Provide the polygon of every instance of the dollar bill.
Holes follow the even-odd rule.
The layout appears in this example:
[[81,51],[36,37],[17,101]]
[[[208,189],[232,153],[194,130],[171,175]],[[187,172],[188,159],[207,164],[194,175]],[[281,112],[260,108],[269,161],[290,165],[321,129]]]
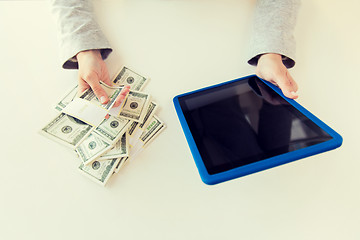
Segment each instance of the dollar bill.
[[[82,161],[86,164],[88,164],[110,151],[118,141],[126,132],[131,121],[126,119],[119,118],[112,116],[108,116],[108,118],[103,120],[103,121],[75,150]],[[108,157],[101,159],[107,159],[116,157]],[[127,141],[124,141],[125,146]],[[111,152],[114,154],[114,151]]]
[[[125,66],[120,70],[120,71],[115,77],[112,82],[113,86],[111,87],[118,87],[128,85],[130,86],[130,89],[137,91],[141,91],[144,87],[149,81],[150,79],[139,74]],[[69,91],[66,94],[56,105],[55,108],[56,110],[61,111],[76,97],[78,89],[78,85],[76,85]]]
[[59,111],[61,111],[76,97],[78,89],[78,85],[74,86],[69,92],[67,92],[65,96],[56,104],[55,109]]
[[64,113],[60,113],[60,114],[44,127],[40,130],[40,134],[66,146],[70,147],[74,149],[81,144],[93,130],[93,127],[79,120]]
[[130,69],[124,66],[121,70],[116,76],[113,80],[112,82],[114,86],[122,86],[129,85],[131,90],[137,91],[141,91],[145,85],[149,80],[149,78],[146,78],[137,73]]
[[130,91],[122,109],[119,115],[119,117],[142,123],[144,119],[147,110],[150,103],[150,95],[145,93],[134,91]]
[[140,137],[133,143],[135,144],[129,144],[129,149],[130,147],[129,154],[129,159],[131,159],[135,158],[137,154],[138,154],[147,146],[148,146],[151,141],[156,137],[165,129],[166,126],[155,114],[151,119],[149,123],[142,133]]
[[116,98],[118,97],[120,93],[123,88],[122,86],[118,87],[109,86],[106,84],[102,82],[100,82],[101,86],[109,97],[109,99],[108,103],[104,104],[100,103],[100,102],[91,88],[88,89],[81,94],[80,98],[87,100],[96,105],[101,106],[106,109],[108,110],[112,107],[115,102]]
[[110,159],[124,157],[128,156],[129,150],[127,142],[127,133],[124,133],[122,137],[116,143],[111,149],[104,154],[100,156],[98,160],[101,160]]
[[131,136],[133,135],[137,128],[137,126],[140,124],[137,122],[132,122],[129,127],[128,130],[128,135]]
[[139,128],[144,129],[142,128],[145,128],[143,127],[148,125],[150,118],[151,120],[153,116],[158,107],[158,104],[152,101],[149,105],[149,106],[145,115],[144,120],[140,125],[139,123]]
[[83,163],[80,164],[79,169],[81,172],[83,174],[100,185],[105,186],[108,181],[112,175],[114,171],[120,160],[120,158],[114,158],[116,159],[112,159],[104,161],[95,161],[89,165],[86,165]]
[[92,162],[106,152],[112,148],[112,145],[108,142],[106,141],[100,136],[97,133],[93,132],[78,146],[75,150],[82,162],[86,165]]
[[95,129],[96,132],[105,139],[113,144],[119,140],[127,130],[130,125],[132,121],[130,121],[130,120],[109,115],[107,119],[104,119],[102,123]]
[[[141,75],[124,66],[112,82],[113,86],[109,86],[102,82],[100,84],[109,97],[110,101],[106,104],[101,104],[92,90],[93,89],[87,89],[77,98],[78,86],[73,87],[56,105],[55,109],[62,112],[57,116],[40,131],[41,134],[62,144],[70,147],[75,150],[78,155],[81,162],[79,169],[83,174],[98,183],[104,186],[113,174],[117,173],[130,159],[134,159],[166,126],[155,114],[158,106],[155,102],[151,102],[151,96],[146,93],[140,92],[150,79]],[[130,85],[130,91],[121,105],[115,108],[113,106],[116,99],[125,85]]]
[[120,169],[124,166],[128,159],[128,157],[122,157],[118,163],[115,169],[114,168],[114,173],[118,173]]
[[85,122],[93,126],[98,126],[104,119],[108,115],[111,108],[115,102],[116,99],[119,95],[123,87],[116,87],[118,88],[111,87],[101,82],[103,88],[108,95],[110,99],[107,104],[101,104],[91,89],[87,89],[79,98],[76,98],[61,111]]
[[150,142],[156,136],[165,128],[165,124],[155,115],[154,115],[147,126],[144,130],[142,134],[139,139],[144,145]]
[[[77,93],[78,89],[78,85],[76,85],[68,92],[66,94],[55,106],[55,109],[59,111],[61,111],[70,103],[76,98]],[[100,103],[91,89],[87,89],[79,96],[82,98],[87,98],[88,101],[90,99],[98,105],[102,105]],[[112,94],[114,87],[115,86],[109,86],[102,82],[100,82],[100,83],[105,90],[106,90],[107,94]],[[106,104],[105,107],[108,107]],[[114,102],[110,102],[110,104],[112,103]],[[115,88],[117,88],[116,85]]]
[[128,130],[129,138],[129,144],[133,145],[135,144],[134,141],[138,141],[137,140],[142,133],[144,129],[145,126],[147,126],[152,117],[155,113],[155,112],[158,107],[158,106],[155,102],[151,102],[148,108],[143,121],[142,123],[134,122],[131,124]]
[[134,132],[135,132],[137,128],[141,128],[141,129],[145,126],[146,126],[148,122],[155,112],[158,106],[155,102],[151,102],[148,107],[148,108],[144,117],[144,119],[142,123],[137,122],[133,122],[130,126],[128,130],[129,135],[132,136]]

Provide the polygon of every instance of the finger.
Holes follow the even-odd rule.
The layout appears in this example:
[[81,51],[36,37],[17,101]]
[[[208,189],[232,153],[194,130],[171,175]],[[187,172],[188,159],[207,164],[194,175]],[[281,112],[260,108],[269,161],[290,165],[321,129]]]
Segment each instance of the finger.
[[297,94],[298,89],[298,85],[297,84],[295,80],[294,82],[294,80],[290,74],[288,76],[292,86],[293,86],[293,91],[289,92],[292,94],[292,98],[291,96],[288,97],[294,99],[298,98],[298,92]]
[[[256,75],[260,78],[267,81],[276,86],[279,87],[276,81],[276,77],[272,76],[275,75],[270,72],[270,75],[269,73],[265,74],[264,74],[262,70],[259,66],[259,64],[256,69]],[[278,73],[277,75],[279,75]]]
[[114,108],[115,107],[121,106],[119,105],[123,102],[130,90],[130,86],[125,86],[122,90],[118,97],[116,99],[114,104]]
[[282,76],[277,76],[277,78],[275,80],[285,96],[292,99],[296,99],[298,96],[296,93],[297,89],[297,85],[296,83],[290,75],[286,72],[287,73],[280,75]]
[[107,67],[105,66],[103,70],[102,78],[100,80],[106,84],[110,86],[112,85],[112,82],[110,80],[109,73]]
[[87,86],[79,86],[77,91],[77,95],[75,96],[80,97],[81,96],[83,92],[90,88],[90,86],[86,87]]
[[84,91],[90,88],[90,84],[89,86],[80,76],[79,74],[78,79],[78,86],[77,95],[78,97],[81,96]]
[[99,82],[99,78],[98,78],[97,74],[93,73],[86,76],[84,80],[84,78],[82,79],[88,83],[86,84],[89,84],[95,95],[99,100],[102,104],[108,103],[109,99],[105,91],[101,86]]
[[287,76],[292,84],[293,88],[293,91],[296,92],[298,91],[298,86],[296,82],[287,70]]

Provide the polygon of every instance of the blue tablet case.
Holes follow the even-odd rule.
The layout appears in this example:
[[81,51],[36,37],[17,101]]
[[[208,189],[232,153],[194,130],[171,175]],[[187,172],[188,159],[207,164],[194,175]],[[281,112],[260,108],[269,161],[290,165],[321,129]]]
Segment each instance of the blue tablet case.
[[[311,113],[308,111],[294,100],[285,97],[279,88],[268,82],[259,78],[254,75],[252,75],[215,85],[179,95],[174,97],[173,102],[181,125],[200,175],[203,182],[210,185],[219,183],[247,175],[297,160],[303,158],[323,152],[331,150],[342,145],[342,137],[336,132]],[[209,173],[200,154],[199,149],[195,142],[193,135],[190,129],[179,100],[184,97],[214,89],[214,88],[240,81],[245,81],[255,77],[268,86],[278,94],[286,101],[332,137],[332,139],[317,144],[293,151],[278,155],[258,161],[216,173]]]

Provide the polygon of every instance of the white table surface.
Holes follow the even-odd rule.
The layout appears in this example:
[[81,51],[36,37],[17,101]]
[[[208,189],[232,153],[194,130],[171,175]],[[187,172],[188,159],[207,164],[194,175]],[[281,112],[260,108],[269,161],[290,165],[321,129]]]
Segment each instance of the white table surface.
[[112,76],[124,64],[153,79],[145,89],[162,106],[158,114],[167,124],[167,129],[145,150],[122,169],[104,189],[77,172],[79,162],[72,152],[38,134],[38,130],[54,116],[53,106],[64,93],[76,83],[76,70],[62,70],[60,65],[53,19],[47,1],[0,1],[0,72],[2,107],[1,112],[0,239],[206,239],[327,239],[360,239],[360,193],[359,120],[360,116],[359,97],[360,88],[359,69],[360,43],[359,20],[360,1],[346,1],[303,1],[296,28],[297,50],[297,64],[290,72],[300,85],[300,103],[341,134],[344,139],[343,146],[335,150],[214,186],[207,186],[201,182],[173,106],[172,98],[179,93],[252,74],[255,69],[246,63],[251,20],[255,1],[223,0],[214,1],[186,0],[166,0],[130,1],[103,0],[95,3],[99,22],[114,48],[114,52],[107,61]]

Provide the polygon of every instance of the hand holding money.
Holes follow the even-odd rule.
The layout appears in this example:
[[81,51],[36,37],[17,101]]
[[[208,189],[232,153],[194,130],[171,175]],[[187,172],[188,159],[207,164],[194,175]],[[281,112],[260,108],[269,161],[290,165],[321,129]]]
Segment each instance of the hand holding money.
[[[81,163],[79,169],[83,174],[98,183],[104,186],[110,178],[122,168],[126,162],[134,158],[165,128],[165,124],[155,115],[158,105],[150,99],[150,95],[140,91],[149,80],[149,79],[138,74],[128,68],[124,67],[117,75],[112,82],[112,87],[102,82],[99,83],[102,88],[108,97],[108,103],[102,104],[91,87],[82,92],[81,96],[76,98],[76,92],[78,92],[79,86],[73,87],[55,107],[61,113],[40,131],[41,134],[64,145],[68,146],[76,152]],[[111,111],[117,109],[114,103],[124,91],[125,85],[130,86],[132,90],[125,94],[123,104],[119,106],[119,111]]]
[[[107,67],[101,56],[100,50],[95,49],[93,50],[88,50],[80,52],[76,55],[79,67],[78,82],[78,94],[80,95],[86,90],[90,88],[92,89],[96,96],[102,104],[108,103],[109,97],[105,91],[100,84],[100,80],[111,87],[111,83]],[[124,88],[122,93],[118,96],[115,102],[114,107],[119,106],[129,91],[130,86]]]

